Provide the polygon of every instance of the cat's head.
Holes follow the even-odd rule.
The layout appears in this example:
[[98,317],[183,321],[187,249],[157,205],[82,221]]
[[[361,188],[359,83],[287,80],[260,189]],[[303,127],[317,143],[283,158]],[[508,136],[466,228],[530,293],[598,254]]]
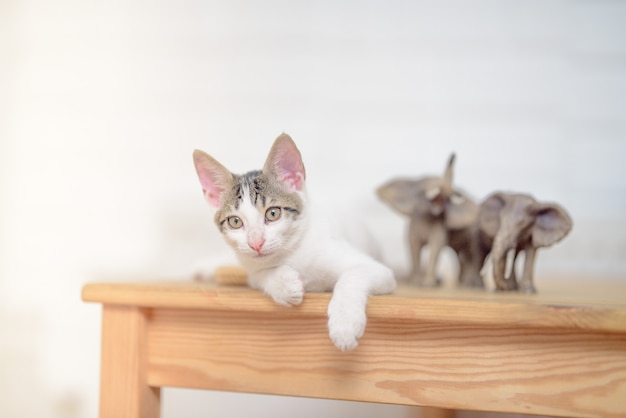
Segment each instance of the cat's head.
[[193,155],[194,163],[206,200],[215,211],[214,220],[226,241],[244,261],[270,264],[283,258],[300,238],[305,220],[305,171],[300,153],[292,139],[287,134],[282,134],[275,140],[262,170],[249,172],[242,175],[233,174],[216,160],[204,152],[196,150]]

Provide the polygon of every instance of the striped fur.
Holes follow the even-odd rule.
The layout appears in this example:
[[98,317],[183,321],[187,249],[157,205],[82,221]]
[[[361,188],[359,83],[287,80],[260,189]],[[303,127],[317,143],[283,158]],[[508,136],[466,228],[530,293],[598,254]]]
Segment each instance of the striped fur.
[[244,202],[244,199],[254,207],[257,208],[260,214],[264,214],[267,209],[271,207],[280,207],[283,211],[283,215],[291,216],[295,221],[302,212],[304,203],[302,199],[297,193],[291,192],[278,182],[272,174],[266,174],[259,170],[255,170],[242,175],[236,175],[230,190],[224,193],[222,200],[222,204],[215,214],[215,222],[222,233],[227,226],[227,218],[236,214],[238,210]]

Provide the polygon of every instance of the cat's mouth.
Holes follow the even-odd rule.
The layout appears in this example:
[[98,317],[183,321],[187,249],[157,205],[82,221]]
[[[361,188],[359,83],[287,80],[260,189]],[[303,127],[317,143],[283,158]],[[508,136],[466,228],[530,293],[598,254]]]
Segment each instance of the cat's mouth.
[[252,259],[260,261],[262,260],[265,262],[269,261],[274,260],[279,256],[279,252],[276,251],[271,249],[264,249],[259,252],[255,252],[251,253],[251,255]]
[[258,259],[269,257],[270,253],[260,251],[258,252],[252,252],[251,255],[253,258]]

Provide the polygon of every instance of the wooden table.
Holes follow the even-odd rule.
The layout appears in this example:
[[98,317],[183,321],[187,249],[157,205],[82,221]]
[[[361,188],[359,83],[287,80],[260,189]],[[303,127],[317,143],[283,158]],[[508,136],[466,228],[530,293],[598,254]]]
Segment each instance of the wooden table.
[[307,294],[302,305],[288,309],[275,304],[262,294],[244,287],[227,287],[189,282],[133,283],[95,283],[84,286],[82,296],[85,301],[103,303],[100,406],[100,418],[140,417],[151,418],[160,416],[160,387],[168,386],[426,406],[451,410],[461,409],[576,417],[626,417],[626,279],[611,282],[588,280],[583,282],[539,280],[540,295],[531,296],[450,289],[423,290],[404,287],[393,295],[372,297],[368,309],[369,322],[364,336],[355,352],[339,352],[327,337],[326,312],[330,294]]

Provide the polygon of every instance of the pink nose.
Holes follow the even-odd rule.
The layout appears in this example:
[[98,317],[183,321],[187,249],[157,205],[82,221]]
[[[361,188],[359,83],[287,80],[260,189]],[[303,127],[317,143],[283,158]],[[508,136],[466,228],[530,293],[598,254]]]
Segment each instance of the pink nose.
[[257,241],[248,243],[249,247],[251,248],[258,253],[260,253],[265,241],[266,240],[262,239]]

